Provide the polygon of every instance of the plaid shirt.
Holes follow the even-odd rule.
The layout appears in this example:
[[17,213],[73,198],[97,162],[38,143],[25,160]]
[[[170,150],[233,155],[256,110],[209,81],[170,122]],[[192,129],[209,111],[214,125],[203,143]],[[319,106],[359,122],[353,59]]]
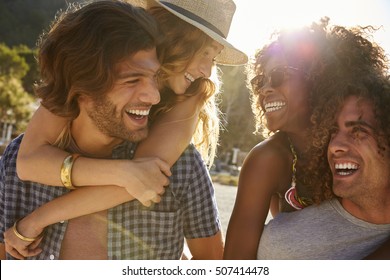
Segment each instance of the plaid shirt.
[[[191,144],[173,167],[169,186],[166,190],[161,202],[148,209],[136,200],[122,204],[108,211],[108,259],[180,259],[183,250],[184,238],[188,239],[209,237],[215,235],[220,228],[220,224],[213,187],[209,174],[200,155]],[[16,157],[23,134],[12,141],[6,149],[0,162],[0,242],[4,242],[3,233],[19,218],[26,216],[41,205],[69,191],[63,187],[49,187],[45,185],[26,181],[21,181],[16,174]],[[45,236],[40,245],[44,251],[32,259],[59,259],[61,245],[67,226],[67,221],[47,226]],[[135,144],[127,143],[113,150],[113,158],[131,158],[134,152]],[[7,258],[13,258],[9,254]]]

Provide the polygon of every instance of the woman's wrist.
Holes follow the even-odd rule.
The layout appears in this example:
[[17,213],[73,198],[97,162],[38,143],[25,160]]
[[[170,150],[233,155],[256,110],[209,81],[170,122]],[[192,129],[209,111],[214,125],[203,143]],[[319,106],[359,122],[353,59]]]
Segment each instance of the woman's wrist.
[[111,183],[110,185],[116,185],[124,188],[128,186],[131,181],[131,178],[136,178],[137,174],[134,174],[134,168],[135,162],[132,160],[114,160],[112,168],[114,172],[110,173],[113,175],[112,180],[115,184]]
[[22,234],[18,228],[19,228],[19,223],[21,219],[18,219],[14,224],[12,228],[14,233],[20,240],[28,242],[33,242],[42,237],[43,233],[43,231],[39,234],[35,236],[31,237],[32,236],[26,236]]
[[17,230],[21,235],[29,237],[35,237],[40,235],[43,231],[45,227],[39,226],[35,221],[35,219],[33,213],[21,219],[17,222]]
[[74,164],[72,170],[72,182],[74,185],[79,187],[84,186],[91,186],[114,185],[120,186],[122,187],[126,185],[125,180],[129,177],[125,177],[126,173],[126,162],[131,160],[99,159],[83,157],[81,155]]

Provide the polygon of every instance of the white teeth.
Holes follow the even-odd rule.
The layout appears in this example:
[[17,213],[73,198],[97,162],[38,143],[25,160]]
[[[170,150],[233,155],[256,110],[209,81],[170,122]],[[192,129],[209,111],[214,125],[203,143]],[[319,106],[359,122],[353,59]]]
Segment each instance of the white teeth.
[[184,74],[185,78],[191,82],[194,82],[195,80],[195,78],[190,74],[186,72]]
[[353,174],[358,168],[358,165],[353,163],[336,163],[335,166],[335,171],[338,175],[345,176]]
[[335,164],[335,169],[343,169],[356,170],[358,169],[358,165],[353,163],[337,163],[339,164]]
[[264,107],[267,113],[268,112],[272,112],[282,109],[286,104],[285,102],[277,101],[276,102],[272,102],[268,103],[265,104]]
[[151,110],[139,110],[129,109],[131,110],[126,110],[127,113],[136,115],[145,116],[149,115],[149,111]]

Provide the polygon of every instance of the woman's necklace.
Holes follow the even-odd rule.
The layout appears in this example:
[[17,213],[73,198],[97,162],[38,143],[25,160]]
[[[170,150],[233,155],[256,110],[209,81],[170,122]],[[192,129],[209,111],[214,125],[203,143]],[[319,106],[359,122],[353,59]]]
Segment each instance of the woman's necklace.
[[289,137],[287,136],[289,143],[291,152],[293,156],[292,171],[291,187],[289,188],[285,194],[285,198],[286,202],[294,208],[294,209],[299,210],[304,208],[312,204],[310,199],[304,198],[299,196],[296,189],[296,166],[298,158],[294,147]]

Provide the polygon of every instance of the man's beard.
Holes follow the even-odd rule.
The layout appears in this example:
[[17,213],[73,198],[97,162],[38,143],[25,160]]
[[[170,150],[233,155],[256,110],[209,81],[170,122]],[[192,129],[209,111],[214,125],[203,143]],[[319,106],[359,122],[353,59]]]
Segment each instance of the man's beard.
[[132,131],[126,126],[123,120],[122,112],[117,112],[114,104],[107,98],[100,98],[94,101],[92,110],[87,110],[88,115],[99,130],[104,134],[110,137],[133,142],[138,142],[146,138],[148,134],[148,129],[146,126],[145,128]]

